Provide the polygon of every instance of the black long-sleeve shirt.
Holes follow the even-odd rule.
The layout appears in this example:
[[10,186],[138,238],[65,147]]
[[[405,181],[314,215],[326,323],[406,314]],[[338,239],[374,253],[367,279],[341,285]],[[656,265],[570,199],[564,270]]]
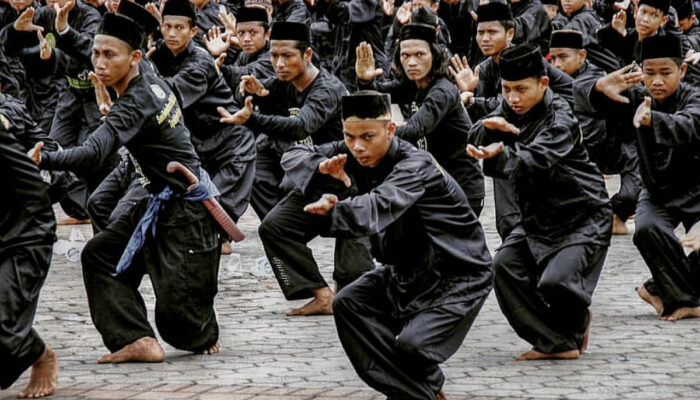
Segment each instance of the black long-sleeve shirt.
[[595,164],[590,161],[582,142],[579,127],[567,103],[547,89],[543,100],[524,115],[517,115],[505,102],[489,116],[500,116],[520,129],[519,134],[489,130],[480,122],[474,125],[471,134],[476,144],[485,145],[501,141],[505,144],[503,152],[493,158],[484,160],[484,174],[511,181],[517,196],[517,203],[521,212],[522,226],[527,234],[526,238],[529,248],[539,263],[554,252],[569,245],[584,243],[609,246],[612,223],[612,210],[602,176]]
[[192,142],[204,166],[216,169],[228,161],[235,160],[243,161],[255,158],[255,141],[251,131],[243,126],[222,124],[217,108],[222,107],[233,113],[239,110],[234,106],[233,94],[216,67],[211,55],[191,41],[186,49],[176,57],[163,42],[159,41],[150,59],[168,84],[178,99],[184,118],[185,124],[190,132]]
[[[492,279],[491,258],[485,243],[483,231],[462,190],[450,174],[445,174],[429,155],[398,138],[394,138],[385,156],[375,168],[362,167],[353,158],[344,142],[338,141],[313,148],[308,146],[296,146],[283,156],[282,165],[295,187],[312,200],[320,193],[338,188],[344,193],[327,218],[328,228],[327,235],[335,237],[359,237],[370,236],[375,257],[390,268],[392,280],[390,289],[397,301],[397,314],[403,316],[440,305],[467,301],[486,295],[490,289]],[[331,177],[317,173],[319,163],[337,154],[349,154],[345,168],[354,184],[349,191]]]
[[[681,82],[675,92],[661,103],[652,99],[651,112],[652,127],[642,126],[634,129],[640,165],[640,173],[645,187],[652,197],[668,207],[677,208],[689,213],[700,213],[700,170],[700,93],[696,88]],[[575,93],[578,106],[585,110],[598,112],[611,118],[620,119],[630,126],[637,109],[644,101],[644,96],[650,96],[646,89],[640,86],[635,86],[623,94],[630,99],[629,104],[615,102],[594,89],[595,81],[589,81],[575,84]]]
[[171,174],[166,171],[167,164],[172,161],[178,161],[195,174],[199,174],[200,161],[190,140],[190,134],[183,122],[182,114],[177,98],[164,81],[153,74],[139,74],[129,82],[127,89],[113,104],[109,113],[103,123],[91,134],[83,145],[58,152],[42,152],[41,168],[51,170],[91,171],[97,169],[124,145],[138,162],[140,170],[150,182],[148,189],[151,193],[159,193],[168,184],[175,192],[182,192],[189,186],[189,182],[179,173]]

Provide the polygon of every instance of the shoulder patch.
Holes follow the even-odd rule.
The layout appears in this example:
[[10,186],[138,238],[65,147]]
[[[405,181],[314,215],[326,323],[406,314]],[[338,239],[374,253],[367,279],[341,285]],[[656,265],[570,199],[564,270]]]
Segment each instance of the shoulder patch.
[[158,99],[162,99],[161,100],[166,98],[166,94],[162,88],[159,85],[155,84],[151,84],[150,86],[152,91]]

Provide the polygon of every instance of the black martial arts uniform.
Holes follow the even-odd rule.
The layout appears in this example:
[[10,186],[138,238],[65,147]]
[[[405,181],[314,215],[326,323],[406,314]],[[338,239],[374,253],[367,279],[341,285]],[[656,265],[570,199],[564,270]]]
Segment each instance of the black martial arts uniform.
[[271,62],[268,44],[258,52],[250,55],[243,52],[240,53],[235,63],[230,65],[223,65],[220,69],[225,81],[233,92],[239,90],[240,80],[243,75],[252,75],[261,80],[273,77],[275,72]]
[[[155,237],[148,232],[143,248],[135,254],[130,267],[118,276],[113,276],[126,245],[153,198],[143,197],[125,214],[121,215],[87,243],[82,253],[83,275],[92,319],[108,349],[113,352],[142,337],[156,337],[147,319],[145,305],[138,289],[144,274],[149,274],[156,296],[156,324],[162,338],[177,349],[200,351],[215,345],[218,338],[218,326],[213,306],[214,298],[217,292],[217,278],[220,254],[219,227],[201,202],[182,199],[189,184],[181,174],[169,174],[165,165],[176,160],[201,177],[206,172],[202,169],[182,119],[176,96],[164,81],[152,74],[140,74],[130,81],[126,90],[113,104],[104,122],[88,139],[84,145],[60,152],[42,153],[41,167],[48,169],[95,168],[124,145],[133,156],[147,181],[148,193],[165,198],[158,213]],[[174,194],[167,200],[167,188]]]
[[[620,190],[611,199],[613,213],[619,217],[622,222],[626,221],[635,211],[638,196],[642,186],[638,159],[632,130],[629,122],[623,122],[618,118],[611,118],[607,119],[597,114],[587,112],[576,103],[573,112],[579,122],[584,142],[590,158],[604,174],[620,174]],[[586,60],[576,73],[572,76],[575,80],[575,85],[584,85],[590,81],[596,81],[604,76],[604,72]]]
[[0,167],[5,175],[3,196],[0,196],[0,361],[0,389],[8,389],[28,367],[34,364],[45,351],[44,343],[32,326],[41,288],[47,275],[52,256],[52,249],[55,238],[56,223],[45,183],[41,179],[38,168],[27,156],[25,149],[7,128],[16,121],[0,121]]
[[234,221],[238,221],[248,207],[255,174],[255,140],[251,131],[246,126],[222,124],[216,107],[222,107],[234,114],[237,110],[233,105],[234,99],[230,89],[219,72],[211,55],[191,41],[186,49],[176,56],[168,49],[163,41],[158,41],[155,50],[150,59],[178,98],[185,124],[190,132],[190,138],[205,170],[210,174],[212,180],[220,191],[220,203]]
[[372,48],[376,63],[381,66],[385,64],[384,39],[382,31],[383,14],[381,0],[323,0],[316,3],[315,10],[319,15],[325,15],[334,27],[335,33],[335,39],[333,65],[332,73],[341,79],[344,85],[352,92],[356,90],[356,75],[355,71],[356,49],[362,41],[367,42]]
[[[468,104],[467,110],[472,120],[475,121],[480,119],[494,111],[502,101],[501,75],[499,65],[490,57],[479,64],[479,80],[478,85],[474,93],[473,101]],[[564,99],[571,105],[573,105],[573,88],[572,90],[573,79],[564,72],[553,67],[548,62],[544,61],[545,67],[545,73],[549,78],[549,86],[556,94]]]
[[615,71],[621,67],[614,53],[600,45],[597,40],[596,31],[603,26],[597,14],[591,9],[584,5],[582,8],[566,16],[566,24],[558,29],[569,30],[575,30],[581,32],[583,37],[583,45],[587,52],[587,60],[607,72],[611,72]]
[[414,144],[420,149],[430,152],[447,172],[452,175],[466,194],[472,208],[478,216],[483,208],[484,190],[484,178],[477,161],[466,154],[466,149],[471,121],[461,102],[458,88],[446,78],[435,79],[426,89],[419,90],[413,81],[372,82],[371,88],[391,94],[392,102],[408,106],[405,114],[406,124],[397,128],[396,135]]
[[533,345],[535,350],[546,353],[556,353],[580,348],[588,320],[588,307],[602,269],[612,231],[612,213],[602,176],[595,165],[589,159],[582,143],[578,126],[567,103],[547,89],[543,100],[524,115],[517,115],[505,102],[489,116],[501,116],[521,130],[519,134],[488,130],[480,123],[475,124],[471,131],[473,141],[480,145],[503,141],[505,145],[504,151],[494,158],[484,160],[484,173],[499,178],[504,185],[510,185],[515,198],[505,199],[518,205],[522,221],[510,221],[515,225],[494,259],[495,279],[494,287],[501,309],[518,335]]
[[521,0],[516,3],[511,3],[511,9],[515,26],[515,32],[512,41],[513,44],[531,43],[539,45],[543,56],[549,52],[549,40],[551,36],[551,22],[542,3],[538,0]]
[[273,22],[296,22],[303,23],[310,26],[311,20],[310,13],[304,1],[305,0],[288,0],[282,4],[279,2],[273,2],[274,9],[273,14]]
[[[384,69],[384,74],[387,78],[391,76],[393,59],[395,52],[400,50],[399,33],[403,25],[401,24],[395,18],[387,34],[384,46],[385,64],[380,67]],[[442,50],[448,59],[452,56],[451,49],[450,51],[451,38],[449,30],[445,22],[439,17],[438,18],[437,26],[439,27],[439,33],[437,37],[437,44],[439,49]]]
[[[284,171],[280,164],[283,153],[296,143],[322,144],[342,138],[342,124],[340,116],[340,106],[341,98],[347,91],[340,80],[323,69],[319,69],[319,74],[302,93],[298,91],[293,84],[273,78],[263,81],[263,85],[271,92],[267,97],[255,97],[254,104],[259,105],[261,110],[271,114],[255,112],[245,125],[260,133],[257,138],[256,174],[251,203],[259,218],[263,221],[288,190],[283,184]],[[347,240],[337,240],[335,245],[333,278],[341,287],[351,282],[364,272],[372,262],[368,240],[364,238]],[[321,283],[318,287],[326,286],[321,277]],[[292,296],[288,299],[304,298]],[[300,225],[294,228],[304,227]]]
[[340,117],[340,99],[347,91],[344,85],[335,77],[323,69],[319,69],[317,77],[307,86],[303,92],[299,92],[292,83],[280,81],[275,77],[260,81],[270,92],[268,96],[262,97],[254,96],[253,104],[259,107],[260,112],[255,111],[245,125],[257,134],[257,151],[255,181],[251,200],[251,204],[261,220],[284,195],[285,191],[280,186],[284,173],[279,164],[284,151],[297,142],[303,141],[319,144],[342,139],[342,123]]
[[[640,171],[644,186],[640,194],[636,212],[634,242],[650,270],[653,279],[644,284],[650,294],[660,297],[664,304],[663,316],[669,315],[682,306],[700,307],[700,262],[696,251],[687,257],[673,230],[681,222],[687,230],[700,219],[700,174],[694,173],[700,169],[700,138],[698,127],[700,123],[700,92],[695,88],[681,82],[677,90],[660,104],[652,99],[652,126],[635,129],[636,143],[639,157]],[[631,99],[629,104],[616,103],[593,89],[595,82],[590,82],[585,85],[576,85],[575,90],[577,101],[588,109],[625,119],[630,123],[638,107],[649,93],[639,85],[622,94]]]
[[[297,189],[285,201],[294,202],[315,201],[331,182],[352,197],[342,198],[326,217],[306,213],[306,234],[340,237],[358,237],[370,235],[374,253],[384,265],[365,274],[336,295],[333,308],[339,338],[357,373],[369,385],[393,399],[434,399],[445,379],[439,365],[458,350],[491,288],[492,280],[491,260],[482,229],[463,192],[452,177],[444,172],[431,156],[398,138],[393,138],[385,158],[374,168],[361,167],[350,154],[344,169],[352,176],[353,184],[349,194],[339,181],[317,173],[318,164],[328,157],[351,153],[343,142],[330,143],[316,148],[298,146],[285,156],[285,166]],[[271,247],[275,270],[284,272],[299,261],[283,252],[283,248]]]

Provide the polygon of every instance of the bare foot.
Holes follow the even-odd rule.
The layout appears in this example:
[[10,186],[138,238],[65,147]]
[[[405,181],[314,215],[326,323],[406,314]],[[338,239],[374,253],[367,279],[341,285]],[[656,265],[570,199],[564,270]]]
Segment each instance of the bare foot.
[[221,252],[222,255],[229,255],[233,253],[233,249],[231,244],[229,241],[225,241],[222,245]]
[[584,354],[587,349],[589,340],[590,331],[593,315],[592,311],[589,309],[587,310],[588,314],[588,321],[587,326],[585,330],[581,346],[579,349],[579,352],[581,355]]
[[217,354],[220,350],[220,343],[218,340],[213,346],[209,348],[202,351],[197,352],[196,354],[210,355]]
[[648,292],[644,285],[641,285],[637,290],[639,297],[649,304],[653,306],[658,316],[662,315],[663,309],[663,303],[660,297],[652,295]]
[[447,400],[445,394],[443,390],[441,390],[437,393],[436,394],[436,399],[439,400]]
[[55,392],[57,385],[57,380],[59,368],[59,361],[57,355],[50,347],[46,346],[43,354],[35,362],[32,366],[30,378],[29,382],[25,389],[18,394],[18,398],[38,398],[50,395]]
[[98,363],[113,363],[136,362],[162,362],[165,357],[164,351],[155,338],[149,337],[143,337],[125,346],[121,349],[113,353],[105,355],[98,360]]
[[316,315],[333,315],[332,305],[334,294],[327,286],[322,288],[312,290],[315,296],[313,300],[300,308],[294,309],[286,313],[287,316]]
[[615,235],[626,235],[630,232],[626,225],[624,221],[623,221],[615,214],[613,214],[613,223],[612,234]]
[[671,315],[660,318],[663,320],[670,321],[674,321],[686,318],[700,318],[700,307],[682,307],[675,310]]
[[85,220],[78,219],[71,217],[67,217],[58,222],[57,225],[75,225],[90,224],[90,219],[83,219]]
[[524,360],[530,360],[553,359],[575,359],[579,358],[580,354],[578,349],[555,353],[544,353],[533,349],[527,352],[520,354],[514,358],[519,361]]

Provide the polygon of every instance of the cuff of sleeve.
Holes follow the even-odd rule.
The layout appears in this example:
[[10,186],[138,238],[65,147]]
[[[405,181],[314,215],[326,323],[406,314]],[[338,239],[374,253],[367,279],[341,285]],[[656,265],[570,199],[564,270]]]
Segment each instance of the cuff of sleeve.
[[39,154],[41,154],[41,160],[38,166],[39,170],[51,170],[51,166],[50,153],[43,151]]
[[58,33],[59,36],[63,36],[69,33],[71,29],[71,28],[68,24],[65,29],[59,32]]

